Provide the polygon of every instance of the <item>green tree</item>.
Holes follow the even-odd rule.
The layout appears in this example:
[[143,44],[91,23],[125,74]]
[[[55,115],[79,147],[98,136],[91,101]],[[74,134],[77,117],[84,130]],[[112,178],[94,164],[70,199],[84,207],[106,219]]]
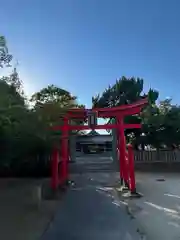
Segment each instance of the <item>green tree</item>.
[[4,157],[0,157],[1,161],[8,161],[11,159],[10,155],[15,156],[16,154],[14,150],[12,148],[13,144],[17,139],[17,134],[19,134],[19,130],[22,122],[23,122],[24,116],[26,116],[26,108],[24,99],[16,90],[15,86],[7,83],[5,79],[11,78],[11,75],[8,77],[0,79],[0,133],[1,131],[0,138],[2,151],[0,151],[0,154],[3,154]]
[[[77,104],[77,98],[73,96],[67,91],[54,86],[49,86],[34,94],[31,99],[34,106],[30,107],[26,104],[26,100],[21,89],[22,89],[21,81],[15,68],[10,76],[4,77],[0,80],[0,143],[1,141],[0,150],[0,170],[6,168],[20,173],[28,171],[38,166],[43,169],[44,160],[41,161],[41,165],[39,165],[40,161],[36,161],[37,155],[42,156],[50,153],[52,146],[56,141],[60,147],[59,138],[60,131],[55,135],[50,127],[53,125],[60,125],[62,121],[61,117],[65,114],[68,109],[74,107],[84,107]],[[25,167],[26,171],[21,170]]]
[[[73,108],[84,108],[84,105],[81,105],[77,103],[77,97],[72,95],[71,93],[61,88],[52,85],[49,86],[32,95],[31,100],[34,106],[34,110],[38,113],[39,117],[48,122],[50,126],[54,125],[61,124],[61,117],[65,115],[68,109]],[[81,120],[77,120],[80,124]]]
[[147,109],[143,113],[142,120],[143,118],[143,125],[144,139],[146,143],[151,145],[157,148],[174,148],[174,146],[178,146],[180,143],[180,106],[171,104],[171,99],[164,99],[166,100],[160,102],[159,105],[154,106],[154,109],[151,113],[149,109]]
[[[27,166],[26,170],[33,166],[35,167],[40,163],[36,161],[37,155],[49,154],[54,141],[58,141],[58,145],[60,145],[59,140],[59,136],[60,132],[56,133],[59,135],[54,134],[51,128],[52,125],[60,125],[62,122],[62,116],[66,113],[69,108],[83,108],[83,105],[78,104],[77,97],[74,96],[69,92],[61,88],[51,85],[32,95],[30,107],[28,104],[23,92],[23,84],[19,76],[16,67],[9,76],[3,77],[0,80],[0,156],[0,175],[2,170],[4,173],[4,167],[12,170],[16,172],[18,171],[23,172],[22,167]],[[9,66],[10,62],[13,56],[9,54],[5,38],[0,36],[0,67]],[[77,120],[73,124],[83,124],[83,120]],[[42,161],[40,168],[43,168]]]
[[157,99],[159,94],[158,93],[158,92],[152,89],[151,88],[147,94],[143,93],[144,80],[139,78],[127,78],[123,76],[123,77],[116,81],[115,85],[110,86],[101,93],[103,94],[98,94],[98,95],[92,98],[92,103],[93,107],[111,107],[129,104],[133,103],[146,97],[148,97],[150,102],[150,103],[154,103]]
[[[116,81],[115,85],[110,86],[106,89],[100,94],[92,98],[92,103],[93,107],[113,107],[122,105],[131,104],[144,98],[148,98],[149,102],[148,109],[149,109],[148,113],[150,113],[150,109],[152,110],[155,103],[158,97],[158,92],[152,89],[149,90],[147,94],[143,92],[144,80],[140,78],[127,78],[123,76],[123,77]],[[138,129],[128,129],[130,130],[126,130],[126,136],[127,134],[129,140],[133,138],[134,139],[138,140],[142,139],[140,138],[142,131]],[[124,121],[127,123],[140,123],[142,120],[142,116],[127,116]],[[112,119],[109,120],[112,121]]]
[[0,67],[2,68],[4,66],[10,66],[10,63],[12,59],[13,58],[11,54],[9,54],[9,53],[6,40],[4,36],[0,36]]

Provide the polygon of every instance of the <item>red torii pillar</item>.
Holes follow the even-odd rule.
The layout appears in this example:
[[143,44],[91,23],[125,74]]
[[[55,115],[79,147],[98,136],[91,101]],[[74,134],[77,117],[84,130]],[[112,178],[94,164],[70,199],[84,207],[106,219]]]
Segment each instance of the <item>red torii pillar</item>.
[[129,188],[131,192],[131,194],[136,194],[136,188],[135,175],[134,160],[134,155],[133,146],[130,144],[128,144],[128,151],[129,167]]
[[120,174],[120,177],[121,181],[124,180],[125,186],[129,187],[128,186],[128,182],[129,178],[128,173],[128,167],[126,159],[126,142],[124,132],[124,121],[122,117],[120,116],[117,117],[118,126],[117,130],[118,134],[118,138],[119,150],[120,154],[119,155]]
[[59,184],[61,184],[65,183],[68,179],[68,168],[69,154],[68,149],[69,151],[68,144],[68,139],[69,123],[69,119],[66,117],[63,118],[63,123],[64,123],[62,128],[61,145],[61,155],[60,157],[61,165],[59,173]]

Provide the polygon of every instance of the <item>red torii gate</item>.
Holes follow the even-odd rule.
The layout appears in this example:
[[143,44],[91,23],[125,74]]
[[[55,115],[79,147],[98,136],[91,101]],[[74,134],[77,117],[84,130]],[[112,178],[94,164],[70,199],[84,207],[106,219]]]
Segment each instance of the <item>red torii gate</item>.
[[[117,149],[119,152],[120,176],[121,182],[124,181],[125,185],[129,187],[132,193],[136,191],[135,185],[134,162],[134,156],[133,149],[131,145],[128,146],[128,153],[126,147],[126,142],[124,132],[125,129],[134,129],[141,128],[141,124],[124,124],[124,116],[139,114],[144,106],[147,105],[148,101],[147,99],[143,99],[133,104],[125,105],[116,107],[108,108],[79,109],[72,109],[68,110],[67,114],[63,118],[63,126],[54,126],[52,130],[61,130],[62,133],[61,138],[61,152],[60,157],[57,149],[54,149],[52,156],[52,175],[51,186],[53,190],[57,189],[59,185],[65,184],[68,180],[69,174],[68,170],[69,156],[68,139],[70,130],[77,130],[100,129],[112,129],[116,128],[118,133],[117,144]],[[112,117],[116,119],[116,124],[93,125],[89,126],[85,125],[70,125],[68,120],[75,119],[87,119],[89,113],[94,114],[100,118],[110,118]],[[59,160],[61,160],[61,167],[59,170]]]

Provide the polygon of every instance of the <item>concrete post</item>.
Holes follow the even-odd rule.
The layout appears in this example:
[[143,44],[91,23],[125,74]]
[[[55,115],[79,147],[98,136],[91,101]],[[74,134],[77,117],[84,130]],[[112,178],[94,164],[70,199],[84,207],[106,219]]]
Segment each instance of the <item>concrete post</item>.
[[41,203],[42,197],[42,186],[38,185],[39,186],[34,186],[32,189],[32,197],[31,202],[32,206],[39,208]]
[[71,161],[73,161],[73,163],[76,159],[76,136],[71,133],[69,140],[70,138],[69,143],[69,144],[70,150],[69,148],[70,156]]

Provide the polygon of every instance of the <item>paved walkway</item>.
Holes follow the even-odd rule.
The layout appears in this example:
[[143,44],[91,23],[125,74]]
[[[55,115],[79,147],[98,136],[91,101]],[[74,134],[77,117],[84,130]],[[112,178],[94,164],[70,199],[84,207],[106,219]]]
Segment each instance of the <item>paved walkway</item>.
[[[136,175],[137,183],[137,187],[138,191],[142,193],[145,197],[138,199],[136,199],[129,201],[129,207],[131,212],[135,217],[141,231],[145,233],[147,239],[160,240],[160,239],[167,240],[176,240],[180,239],[180,178],[179,174],[167,173],[138,173]],[[159,179],[165,181],[156,181]]]
[[99,182],[87,179],[87,176],[79,176],[76,180],[76,187],[69,190],[60,205],[54,220],[45,234],[42,239],[45,240],[60,240],[58,239],[67,240],[101,240],[99,239],[108,240],[136,240],[141,239],[137,232],[133,222],[128,215],[125,209],[125,206],[118,206],[112,203],[112,197],[106,194],[103,194],[96,189],[99,187]]

